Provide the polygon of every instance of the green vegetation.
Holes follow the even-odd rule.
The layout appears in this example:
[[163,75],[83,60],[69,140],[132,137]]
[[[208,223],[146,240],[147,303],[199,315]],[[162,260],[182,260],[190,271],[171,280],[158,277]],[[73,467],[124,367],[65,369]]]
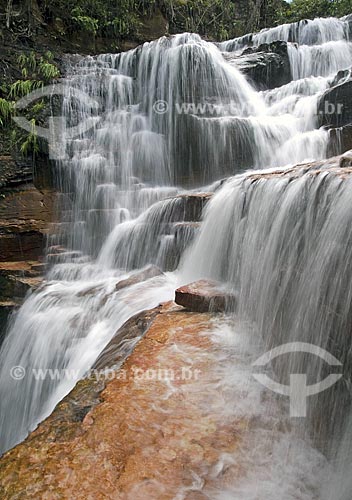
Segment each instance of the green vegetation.
[[[283,14],[287,21],[298,21],[302,19],[312,19],[316,17],[326,17],[330,16],[339,17],[352,13],[352,0],[294,0],[287,8],[286,12]],[[281,21],[282,18],[278,20]]]
[[34,118],[30,119],[31,129],[30,131],[26,136],[20,145],[20,151],[23,156],[27,157],[31,155],[31,153],[34,157],[39,151],[38,137],[36,131],[36,122]]
[[13,104],[12,102],[2,98],[0,98],[0,125],[3,126],[8,123],[10,119],[13,114],[14,109]]
[[36,133],[36,123],[40,121],[45,105],[43,101],[38,101],[29,106],[25,114],[31,124],[31,129],[29,133],[14,127],[11,120],[15,113],[15,105],[16,101],[24,97],[33,91],[38,89],[49,83],[60,75],[59,70],[53,61],[53,56],[50,51],[42,55],[36,54],[33,50],[27,54],[21,53],[17,59],[17,66],[22,75],[22,79],[19,79],[7,85],[3,83],[0,88],[0,126],[11,132],[11,137],[12,147],[17,149],[23,156],[36,155],[39,151],[39,145]]
[[[72,37],[86,34],[92,38],[121,40],[125,38],[141,41],[140,32],[143,23],[157,12],[162,13],[170,28],[170,32],[191,31],[220,40],[233,37],[262,28],[306,18],[333,16],[341,16],[352,13],[352,0],[293,0],[290,4],[284,0],[0,0],[6,4],[6,24],[10,29],[16,28],[29,36],[39,29],[52,29],[62,37]],[[20,21],[22,26],[15,26]]]

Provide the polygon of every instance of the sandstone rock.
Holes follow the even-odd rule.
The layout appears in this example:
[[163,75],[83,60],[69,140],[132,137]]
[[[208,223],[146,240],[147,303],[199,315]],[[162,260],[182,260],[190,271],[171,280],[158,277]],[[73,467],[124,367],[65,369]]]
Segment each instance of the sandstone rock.
[[3,191],[4,198],[0,202],[0,262],[27,260],[37,260],[43,255],[47,228],[49,223],[53,217],[55,198],[55,193],[50,191],[40,192],[32,184],[14,189]]
[[[218,354],[211,355],[211,343],[207,335],[213,316],[176,310],[168,305],[159,309],[145,336],[112,380],[82,380],[75,388],[56,408],[53,414],[34,431],[26,441],[4,455],[0,462],[0,497],[5,498],[19,498],[25,492],[26,499],[53,498],[84,500],[88,498],[124,499],[143,500],[147,498],[162,500],[174,498],[198,476],[208,482],[210,488],[215,487],[216,476],[210,473],[224,454],[234,453],[241,441],[245,426],[240,418],[230,420],[217,410],[224,405],[224,395],[218,390]],[[186,377],[181,373],[191,354],[192,362]],[[180,350],[175,351],[175,345],[180,346]]]
[[159,307],[152,310],[145,311],[132,317],[117,331],[113,338],[104,349],[94,364],[93,369],[102,370],[113,367],[120,366],[131,352],[134,344],[125,342],[129,340],[137,340],[144,335],[158,314],[162,311],[162,307]]
[[115,287],[116,291],[118,291],[125,288],[145,281],[155,277],[163,275],[162,271],[156,266],[151,265],[146,268],[142,270],[137,272],[127,279],[119,281]]
[[0,300],[6,300],[6,301],[15,299],[16,303],[21,303],[23,299],[29,290],[37,288],[42,282],[42,274],[43,268],[41,263],[30,261],[22,261],[18,262],[0,262]]
[[0,231],[0,262],[26,260],[36,260],[42,257],[45,246],[45,239],[43,233],[40,231],[23,231],[19,229],[18,233],[14,232],[10,235]]
[[46,256],[47,262],[50,264],[57,264],[80,259],[84,257],[82,252],[78,251],[69,251],[68,250],[64,251],[55,253],[48,253]]
[[6,330],[8,319],[12,312],[21,305],[25,296],[29,291],[37,288],[42,282],[42,275],[45,270],[45,265],[40,262],[34,261],[21,261],[17,262],[0,262],[0,347]]
[[225,291],[224,290],[219,283],[208,280],[200,280],[177,289],[175,293],[175,302],[194,312],[224,312],[234,308],[235,304],[235,296]]

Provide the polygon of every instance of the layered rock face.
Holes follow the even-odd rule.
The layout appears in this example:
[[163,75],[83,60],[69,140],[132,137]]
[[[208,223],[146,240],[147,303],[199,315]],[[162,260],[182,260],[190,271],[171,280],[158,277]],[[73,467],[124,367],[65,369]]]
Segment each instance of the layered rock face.
[[0,288],[0,344],[6,328],[7,318],[12,311],[21,304],[25,295],[32,287],[37,285],[46,268],[42,263],[46,245],[46,239],[51,223],[54,218],[56,195],[47,180],[45,173],[39,178],[33,176],[33,167],[24,161],[20,163],[9,156],[2,156],[0,160]]

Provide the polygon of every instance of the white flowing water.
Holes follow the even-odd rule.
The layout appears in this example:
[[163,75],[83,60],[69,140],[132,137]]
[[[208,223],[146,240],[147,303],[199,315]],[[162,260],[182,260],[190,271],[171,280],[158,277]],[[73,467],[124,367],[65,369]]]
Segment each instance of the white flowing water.
[[313,20],[303,20],[299,22],[290,24],[285,24],[274,28],[264,29],[257,34],[253,34],[220,43],[220,47],[224,50],[234,51],[242,49],[249,45],[258,46],[265,44],[269,44],[276,41],[285,41],[298,44],[298,45],[311,46],[319,45],[334,41],[349,40],[351,33],[350,24],[351,20],[349,15],[344,18],[339,19],[333,18],[317,18]]
[[[231,284],[239,298],[239,314],[264,338],[264,348],[285,342],[303,340],[334,351],[349,366],[349,348],[346,337],[352,326],[349,311],[352,298],[351,261],[352,228],[351,182],[323,172],[315,176],[303,174],[293,180],[283,175],[259,181],[240,171],[249,168],[281,167],[308,160],[326,158],[329,132],[317,128],[317,103],[337,72],[352,64],[348,20],[322,19],[277,28],[215,46],[190,33],[154,41],[127,53],[88,58],[68,70],[63,113],[71,124],[95,118],[91,131],[75,139],[63,138],[68,157],[58,165],[59,182],[67,203],[53,242],[68,248],[48,274],[44,285],[29,296],[12,322],[0,352],[1,452],[21,441],[55,406],[88,370],[122,324],[135,314],[172,298],[176,285],[198,278],[212,277]],[[288,45],[293,82],[277,89],[257,93],[222,52],[282,39],[299,45]],[[179,272],[171,272],[118,291],[115,284],[150,263],[174,271],[179,259],[170,251],[177,243],[173,228],[181,194],[197,191],[217,191],[206,212],[198,238],[195,231],[184,230],[178,245],[183,257]],[[331,405],[327,396],[313,401],[310,410],[313,422],[318,412],[323,417],[308,429],[317,446],[340,464],[347,453],[340,445],[344,419],[338,418],[341,406],[349,407],[349,394],[344,385]],[[306,443],[291,459],[313,465],[306,475],[296,463],[284,471],[304,494],[292,492],[291,499],[321,499],[314,476],[321,456]],[[275,490],[267,476],[254,488],[252,475],[247,485],[221,492],[216,498],[264,499]],[[305,359],[298,364],[315,380],[325,372],[322,364]],[[78,88],[99,103],[100,113],[72,97],[72,89]],[[33,370],[67,370],[71,377],[33,377]],[[278,456],[290,447],[296,451],[300,446],[297,436],[288,432]],[[11,377],[11,367],[21,366],[27,373],[21,381]],[[330,496],[326,500],[347,500],[343,493]],[[284,373],[296,373],[295,360]],[[221,188],[217,181],[234,174]]]

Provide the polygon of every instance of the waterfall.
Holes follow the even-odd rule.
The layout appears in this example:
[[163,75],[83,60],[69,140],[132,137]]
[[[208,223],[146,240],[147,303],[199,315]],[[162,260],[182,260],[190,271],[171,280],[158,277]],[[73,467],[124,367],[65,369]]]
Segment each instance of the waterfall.
[[[352,325],[351,309],[352,303],[351,267],[352,229],[352,179],[342,179],[338,171],[331,173],[320,166],[317,171],[300,171],[296,178],[281,172],[259,179],[252,173],[229,180],[214,197],[206,210],[205,219],[199,238],[184,256],[181,272],[189,279],[209,278],[230,282],[239,299],[239,316],[252,321],[266,344],[265,351],[275,346],[292,342],[307,342],[321,347],[334,354],[344,365],[344,378],[332,392],[320,394],[318,399],[311,398],[310,414],[320,445],[335,460],[339,474],[328,481],[329,487],[324,493],[324,499],[348,499],[351,485],[345,485],[350,473],[351,441],[351,425],[347,418],[351,404],[351,371],[352,361],[349,335]],[[324,380],[327,372],[326,362],[317,357],[301,356],[276,365],[277,379],[287,382],[287,373],[306,373],[310,381]],[[339,497],[341,477],[345,475],[343,491]]]
[[[4,407],[0,417],[0,449],[2,453],[22,440],[56,405],[87,372],[118,329],[132,315],[172,299],[176,285],[207,276],[231,284],[239,298],[237,315],[252,324],[268,348],[283,342],[306,341],[331,351],[348,366],[351,361],[346,334],[350,329],[352,233],[351,180],[342,180],[338,173],[323,169],[330,133],[318,128],[317,103],[339,70],[348,68],[351,60],[350,25],[348,19],[319,19],[276,28],[221,44],[207,42],[194,34],[183,34],[151,42],[126,53],[84,58],[79,64],[67,68],[63,113],[69,125],[90,120],[91,130],[75,138],[63,137],[67,157],[57,165],[58,180],[64,201],[61,223],[50,237],[49,247],[62,246],[66,250],[56,257],[49,248],[48,262],[54,261],[42,286],[30,295],[12,321],[0,353],[0,398]],[[293,81],[277,89],[257,92],[235,65],[238,50],[277,40],[287,40]],[[319,447],[339,460],[343,419],[338,418],[338,405],[351,405],[346,383],[340,382],[336,404],[330,406],[326,396],[312,403],[310,410],[313,417],[319,405],[329,410],[313,429],[312,436],[326,436],[333,431],[337,436],[333,443],[323,437]],[[184,197],[200,193],[215,193],[205,210],[200,229],[186,213]],[[150,263],[159,266],[164,273],[121,290],[116,285]],[[324,365],[318,360],[311,362],[305,357],[299,366],[312,378],[324,377]],[[75,375],[65,380],[54,376],[33,378],[31,370],[66,370]],[[100,112],[73,98],[74,89],[79,89],[98,103]],[[290,166],[308,160],[321,160],[316,170],[299,169],[293,176]],[[11,367],[22,366],[27,374],[20,382],[10,377]],[[266,177],[253,170],[268,168]],[[295,359],[289,369],[296,370]],[[234,58],[225,57],[232,50]]]
[[285,41],[301,45],[308,46],[320,45],[332,41],[349,40],[351,33],[351,18],[349,16],[340,19],[332,18],[317,18],[313,20],[304,20],[290,24],[286,24],[276,27],[268,29],[264,29],[259,33],[249,35],[220,43],[222,50],[229,51],[234,51],[242,49],[249,45],[258,46],[271,43],[275,41]]

